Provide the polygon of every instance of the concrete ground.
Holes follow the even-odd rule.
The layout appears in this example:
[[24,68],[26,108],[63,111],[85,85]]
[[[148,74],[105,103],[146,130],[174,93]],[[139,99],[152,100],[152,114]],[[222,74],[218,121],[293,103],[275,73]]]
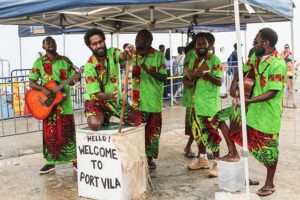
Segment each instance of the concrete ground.
[[[46,200],[85,199],[78,197],[77,188],[77,177],[72,168],[71,164],[67,165],[58,166],[56,171],[42,176],[38,174],[39,169],[43,166],[44,162],[41,151],[41,132],[27,134],[0,138],[0,199],[11,200]],[[222,192],[218,187],[218,178],[211,179],[207,177],[208,170],[189,171],[186,164],[192,160],[187,158],[182,153],[188,138],[184,134],[184,120],[185,110],[179,105],[172,108],[167,106],[163,112],[163,129],[161,137],[159,158],[157,161],[157,169],[150,173],[153,185],[153,190],[148,195],[147,199],[152,200],[209,200],[214,199],[215,192]],[[282,128],[280,134],[280,154],[277,172],[275,178],[276,191],[273,195],[260,199],[267,200],[295,200],[299,199],[300,193],[300,153],[300,148],[299,141],[295,145],[294,130],[294,117],[299,115],[300,109],[295,109],[285,108],[283,114]],[[266,169],[251,156],[249,160],[250,166],[250,178],[261,181],[259,186],[250,186],[250,191],[254,193],[263,185],[266,174]],[[299,130],[300,126],[296,121],[297,137],[298,141],[300,140]],[[226,154],[225,142],[222,142],[221,154]],[[196,153],[196,147],[193,143],[193,149]]]

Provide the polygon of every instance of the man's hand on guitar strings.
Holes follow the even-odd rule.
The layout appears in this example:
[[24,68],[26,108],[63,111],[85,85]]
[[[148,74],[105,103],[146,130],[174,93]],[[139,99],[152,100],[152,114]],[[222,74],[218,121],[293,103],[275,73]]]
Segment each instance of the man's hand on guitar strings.
[[49,98],[52,98],[54,95],[54,93],[50,90],[44,87],[42,89],[43,94]]
[[211,73],[209,72],[204,72],[206,73],[202,73],[202,77],[205,78],[209,79],[209,81],[212,77]]

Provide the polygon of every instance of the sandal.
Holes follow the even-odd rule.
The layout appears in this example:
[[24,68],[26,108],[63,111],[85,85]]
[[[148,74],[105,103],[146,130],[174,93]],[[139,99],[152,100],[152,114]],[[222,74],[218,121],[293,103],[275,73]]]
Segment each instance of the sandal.
[[263,197],[268,196],[274,193],[275,192],[275,188],[265,189],[261,188],[261,190],[260,188],[256,194],[259,196]]

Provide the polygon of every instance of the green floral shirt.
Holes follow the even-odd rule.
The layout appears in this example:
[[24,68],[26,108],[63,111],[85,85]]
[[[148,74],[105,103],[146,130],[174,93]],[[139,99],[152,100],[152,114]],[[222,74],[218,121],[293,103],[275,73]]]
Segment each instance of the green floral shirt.
[[[46,55],[39,58],[35,61],[31,72],[29,76],[29,79],[36,81],[40,80],[41,81],[41,85],[45,85],[48,81],[53,80],[59,83],[75,75],[76,71],[73,67],[72,63],[67,57],[63,56],[57,55],[57,57],[51,61],[50,61]],[[61,114],[72,114],[73,110],[71,98],[70,85],[66,84],[68,85],[64,86],[63,91],[66,95],[66,96],[60,105]]]
[[92,100],[97,99],[95,95],[98,92],[109,93],[113,93],[114,91],[118,91],[117,93],[120,100],[122,98],[121,94],[119,90],[119,58],[121,53],[122,53],[119,49],[115,48],[109,48],[107,51],[107,55],[103,65],[100,65],[98,60],[94,55],[89,58],[84,67],[84,75],[86,83],[86,92],[84,96],[85,100]]
[[252,97],[256,97],[265,93],[271,90],[276,90],[278,91],[277,95],[273,98],[267,101],[256,103],[252,103],[248,106],[247,117],[247,125],[260,131],[265,133],[272,134],[280,133],[279,132],[281,126],[282,110],[282,99],[285,85],[286,81],[287,71],[287,67],[285,61],[281,57],[275,49],[271,55],[264,60],[265,61],[260,62],[257,57],[253,54],[244,66],[244,72],[249,71],[251,67],[256,67],[256,78]]
[[138,55],[134,55],[132,59],[132,67],[133,65],[132,76],[133,102],[132,104],[135,109],[147,112],[162,112],[163,100],[164,82],[157,80],[150,75],[145,72],[140,66],[143,62],[149,70],[152,70],[161,74],[167,75],[165,64],[165,60],[163,55],[161,52],[151,48],[147,56],[143,57]]

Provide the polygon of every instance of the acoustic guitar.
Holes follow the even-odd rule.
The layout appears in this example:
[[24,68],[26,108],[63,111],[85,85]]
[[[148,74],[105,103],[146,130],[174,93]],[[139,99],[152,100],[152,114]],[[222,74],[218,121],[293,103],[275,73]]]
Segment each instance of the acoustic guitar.
[[196,81],[198,80],[194,77],[195,78],[190,78],[190,75],[195,71],[199,73],[204,73],[209,72],[209,68],[206,62],[205,63],[205,59],[201,59],[203,60],[199,63],[198,68],[197,68],[194,70],[190,69],[186,71],[184,77],[184,81],[183,79],[185,86],[186,86],[190,88],[194,86]]
[[244,80],[244,93],[246,98],[251,98],[255,82],[255,72],[254,68],[255,67],[251,68],[247,74],[245,75]]
[[49,81],[43,86],[52,92],[50,96],[51,97],[47,97],[42,91],[31,89],[26,93],[25,98],[25,102],[28,108],[28,109],[33,116],[34,117],[39,120],[43,120],[47,118],[55,106],[63,101],[64,97],[64,93],[61,91],[64,86],[70,83],[70,81],[74,78],[72,77],[71,77],[66,80],[62,81],[60,85],[59,85],[54,81]]
[[[245,75],[244,80],[244,94],[245,98],[251,98],[252,95],[255,82],[255,71],[254,67],[249,70],[249,72]],[[231,118],[229,127],[230,127],[229,135],[232,137],[233,136],[237,133],[241,132],[242,128],[241,123],[241,118],[238,114],[234,114]],[[232,113],[235,113],[239,112],[239,104],[234,104],[232,108],[236,111]],[[237,94],[236,100],[236,101],[240,101],[238,100],[240,95],[240,94]],[[247,108],[246,111],[247,113]]]

